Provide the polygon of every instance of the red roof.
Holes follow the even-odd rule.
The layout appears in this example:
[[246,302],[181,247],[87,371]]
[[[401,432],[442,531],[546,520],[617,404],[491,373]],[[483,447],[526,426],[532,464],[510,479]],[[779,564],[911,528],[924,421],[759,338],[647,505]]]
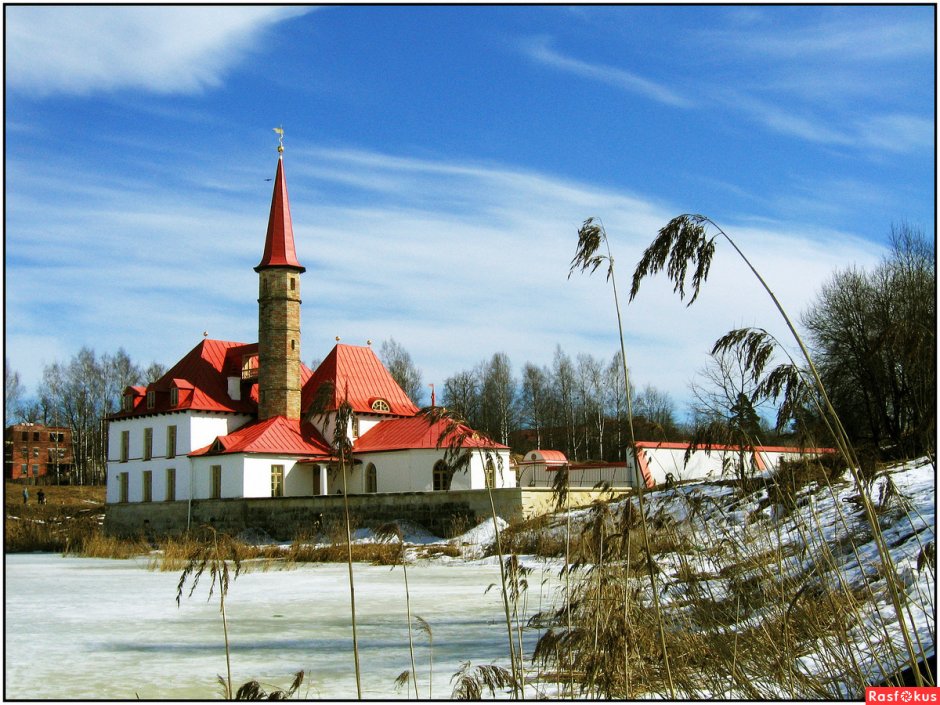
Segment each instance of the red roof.
[[288,419],[283,416],[276,416],[260,421],[253,421],[227,435],[217,437],[213,443],[190,453],[189,456],[197,456],[233,453],[252,453],[303,456],[308,458],[329,459],[332,455],[331,449],[311,423]]
[[536,449],[526,453],[525,458],[518,464],[523,465],[545,465],[554,467],[566,465],[569,462],[563,452],[555,450],[546,450]]
[[[145,395],[136,401],[133,411],[116,413],[115,417],[152,414],[183,410],[220,411],[224,412],[255,413],[257,392],[248,381],[243,383],[242,398],[234,401],[228,394],[228,376],[240,376],[240,362],[243,354],[257,348],[257,344],[247,345],[241,343],[207,339],[203,339],[158,380],[146,386],[146,393],[153,392],[153,406],[147,406]],[[174,406],[170,404],[170,391],[172,387],[187,391],[179,394],[178,403]],[[134,393],[141,388],[134,388]]]
[[268,225],[263,256],[261,261],[255,268],[255,272],[270,267],[292,267],[304,273],[305,268],[299,264],[296,257],[286,182],[283,172],[283,159],[279,157],[275,179]]
[[[835,453],[835,448],[817,447],[802,448],[795,446],[766,446],[756,445],[745,449],[760,452],[801,453],[811,454],[816,453]],[[689,442],[674,442],[636,441],[637,448],[685,450],[689,448]],[[727,445],[715,443],[710,445],[702,443],[697,448],[702,451],[708,449],[718,451],[739,451],[743,447],[735,445]]]
[[[385,414],[393,416],[413,416],[418,409],[388,372],[371,348],[337,344],[323,361],[303,388],[302,407],[308,411],[322,386],[325,390],[324,408],[320,411],[336,410],[345,396],[356,413]],[[378,400],[384,400],[390,408],[387,412],[374,409],[373,404]],[[324,383],[330,383],[332,388],[323,387]]]
[[[442,433],[446,428],[447,422],[442,419],[431,424],[426,416],[414,416],[406,418],[392,419],[381,422],[360,437],[353,447],[353,453],[416,449],[436,449]],[[508,447],[497,443],[465,426],[460,426],[458,430],[468,435],[460,446],[467,448],[505,449]],[[454,440],[457,431],[453,431],[443,441],[439,447],[445,448]]]

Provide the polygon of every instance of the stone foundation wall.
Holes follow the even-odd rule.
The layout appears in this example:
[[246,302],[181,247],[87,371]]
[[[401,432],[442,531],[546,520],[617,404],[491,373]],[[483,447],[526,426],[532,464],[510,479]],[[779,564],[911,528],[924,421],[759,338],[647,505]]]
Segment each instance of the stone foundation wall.
[[[299,535],[327,532],[344,525],[343,497],[333,496],[202,500],[169,502],[109,504],[106,508],[105,532],[117,536],[178,534],[186,531],[188,519],[193,527],[209,524],[218,531],[235,535],[247,529],[262,530],[277,540],[288,541]],[[456,536],[492,516],[488,490],[463,491],[366,494],[348,496],[351,520],[354,527],[374,527],[390,521],[408,521],[423,526],[433,534],[447,538]],[[511,488],[492,490],[497,515],[509,522],[549,513],[554,507],[551,490],[547,488]],[[598,491],[571,489],[570,506],[585,506],[601,495]]]

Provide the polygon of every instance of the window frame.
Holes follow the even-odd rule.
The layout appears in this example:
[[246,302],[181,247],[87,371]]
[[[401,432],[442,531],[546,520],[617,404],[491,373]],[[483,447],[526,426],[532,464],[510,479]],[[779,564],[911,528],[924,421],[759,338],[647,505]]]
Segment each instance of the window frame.
[[142,460],[147,461],[152,460],[153,448],[153,427],[145,427],[143,430],[143,437]]
[[221,499],[222,491],[222,465],[210,465],[210,499]]
[[170,459],[175,458],[177,454],[176,450],[177,448],[177,425],[168,425],[166,433],[166,453],[165,458]]
[[432,491],[450,491],[451,477],[446,463],[442,458],[434,464],[432,471]]
[[285,466],[282,464],[272,464],[270,473],[271,483],[271,497],[285,497],[284,488]]
[[119,503],[129,503],[129,472],[122,472],[118,473],[119,491]]
[[153,474],[151,470],[144,470],[142,473],[142,496],[141,501],[145,503],[149,503],[153,501]]
[[164,497],[164,501],[176,501],[176,468],[167,468],[165,472],[165,485],[166,485]]

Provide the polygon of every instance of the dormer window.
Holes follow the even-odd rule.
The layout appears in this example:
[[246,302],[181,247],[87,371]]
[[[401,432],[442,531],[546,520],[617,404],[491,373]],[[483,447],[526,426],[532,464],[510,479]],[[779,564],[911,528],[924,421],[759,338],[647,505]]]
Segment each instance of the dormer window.
[[179,389],[176,387],[172,387],[170,390],[170,405],[174,407],[179,404]]
[[151,390],[147,392],[146,399],[146,405],[148,409],[153,409],[155,405],[155,391]]
[[242,372],[241,376],[243,380],[254,379],[258,376],[258,354],[252,354],[244,356],[242,363]]
[[127,394],[123,396],[123,411],[128,412],[133,411],[134,405],[134,396],[131,394]]
[[380,398],[373,401],[371,405],[371,409],[375,411],[382,412],[390,412],[390,406],[386,400]]

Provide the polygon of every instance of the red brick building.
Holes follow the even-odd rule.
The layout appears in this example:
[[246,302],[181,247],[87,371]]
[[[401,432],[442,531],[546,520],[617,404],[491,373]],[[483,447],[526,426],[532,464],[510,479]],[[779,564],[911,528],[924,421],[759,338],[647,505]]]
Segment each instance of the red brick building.
[[71,430],[65,427],[52,427],[36,424],[24,423],[6,427],[4,431],[4,479],[25,482],[32,484],[68,477],[73,463]]

